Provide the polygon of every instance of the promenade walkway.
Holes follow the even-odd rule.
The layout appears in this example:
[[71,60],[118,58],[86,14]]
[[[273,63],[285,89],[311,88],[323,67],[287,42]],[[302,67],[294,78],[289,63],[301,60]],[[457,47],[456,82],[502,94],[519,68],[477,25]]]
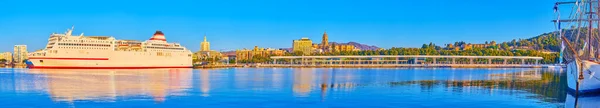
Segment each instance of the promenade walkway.
[[541,57],[517,56],[439,56],[417,55],[375,55],[371,56],[272,56],[272,63],[266,64],[262,64],[259,66],[268,67],[542,67],[547,65],[540,65],[540,60],[544,59]]

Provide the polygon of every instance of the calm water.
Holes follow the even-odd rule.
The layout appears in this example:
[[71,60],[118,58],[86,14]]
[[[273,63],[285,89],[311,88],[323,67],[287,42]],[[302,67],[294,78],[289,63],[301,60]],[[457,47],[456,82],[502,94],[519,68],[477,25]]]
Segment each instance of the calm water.
[[210,69],[202,70],[180,69],[140,70],[40,70],[18,69],[0,69],[0,107],[7,107],[179,107],[190,107],[194,106],[213,107],[355,107],[363,108],[382,107],[505,107],[511,108],[518,107],[563,107],[570,102],[565,90],[566,86],[565,73],[558,70],[534,69],[453,69],[449,68],[437,69],[337,69],[333,68],[311,69],[265,68],[232,68],[228,69]]

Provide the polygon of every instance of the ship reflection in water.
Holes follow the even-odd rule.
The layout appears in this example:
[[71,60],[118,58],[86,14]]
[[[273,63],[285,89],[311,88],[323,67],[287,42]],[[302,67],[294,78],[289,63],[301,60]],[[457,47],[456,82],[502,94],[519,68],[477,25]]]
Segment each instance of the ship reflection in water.
[[600,95],[596,94],[589,96],[574,96],[574,94],[572,94],[568,93],[570,94],[566,97],[565,108],[596,108],[600,107]]
[[[534,69],[453,69],[449,68],[437,69],[344,69],[326,68],[320,69],[304,68],[300,69],[276,68],[233,68],[231,69],[203,69],[199,70],[185,69],[120,70],[54,70],[0,69],[0,98],[0,105],[7,106],[29,106],[33,103],[40,106],[64,106],[60,103],[72,106],[98,105],[94,103],[115,103],[105,105],[109,107],[129,107],[134,106],[157,107],[198,106],[221,107],[236,107],[253,106],[282,107],[293,105],[300,107],[314,107],[318,106],[341,107],[437,107],[460,106],[483,107],[546,107],[555,107],[594,106],[593,102],[598,102],[600,98],[592,96],[576,98],[566,93],[566,75],[562,72],[556,70]],[[50,97],[50,103],[45,101],[43,97]]]
[[119,97],[147,97],[151,98],[156,102],[164,102],[166,96],[181,96],[185,95],[185,91],[191,88],[192,70],[190,69],[166,69],[162,70],[32,70],[29,72],[45,76],[47,84],[47,91],[54,101],[68,101],[68,102],[80,100],[101,101],[115,101]]

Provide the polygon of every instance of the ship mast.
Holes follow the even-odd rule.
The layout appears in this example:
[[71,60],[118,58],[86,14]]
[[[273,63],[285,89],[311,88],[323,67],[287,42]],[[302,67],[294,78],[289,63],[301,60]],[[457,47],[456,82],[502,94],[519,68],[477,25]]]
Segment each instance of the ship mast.
[[[583,26],[587,26],[587,35],[582,42],[584,42],[584,47],[582,56],[580,56],[582,60],[593,60],[596,55],[600,54],[600,50],[596,49],[600,47],[600,43],[592,40],[600,40],[600,37],[596,37],[593,35],[599,35],[600,29],[598,29],[598,33],[594,33],[594,26],[599,26],[596,28],[600,28],[600,13],[597,11],[600,10],[600,3],[598,3],[599,0],[582,0],[575,2],[556,2],[555,11],[558,11],[558,5],[569,4],[575,4],[578,8],[574,19],[561,19],[553,20],[553,22],[558,23],[559,27],[559,31],[560,29],[561,22],[577,22],[580,27]],[[575,44],[570,44],[576,46],[569,46],[569,48],[582,48],[580,47],[575,47],[581,45],[577,43],[579,38],[578,36],[573,39],[575,39]],[[577,29],[573,32],[578,35],[581,33],[579,26]],[[560,34],[563,41],[568,41],[566,37],[563,38],[564,34]],[[591,51],[593,50],[592,46],[596,47],[595,51]],[[582,15],[577,18],[577,14]],[[594,7],[594,3],[598,5]],[[588,17],[585,20],[584,17]],[[581,22],[585,22],[582,25]],[[576,54],[573,51],[572,54]],[[596,22],[596,25],[593,23]],[[578,9],[582,9],[581,11]],[[559,16],[560,19],[560,13]]]
[[64,35],[68,36],[71,36],[72,34],[73,29],[74,31],[74,26],[72,26],[72,28],[67,30],[67,33]]
[[[596,45],[594,46],[596,46],[596,50],[594,55],[597,59],[598,57],[599,54],[600,56],[600,49],[597,48],[600,48],[600,43],[599,41],[595,41]],[[596,27],[597,25],[597,29],[598,31],[596,35],[598,36],[594,37],[598,40],[600,40],[600,21],[598,21]],[[596,11],[597,18],[600,18],[600,3],[595,3],[597,4]]]
[[[583,73],[586,67],[584,66],[586,63],[582,61],[592,60],[597,62],[598,61],[597,57],[600,52],[598,48],[600,48],[600,6],[600,0],[578,0],[575,2],[556,2],[554,9],[557,14],[557,20],[553,20],[558,26],[558,31],[562,43],[561,44],[566,46],[561,46],[561,56],[566,58],[568,64],[567,67],[574,66],[576,73],[574,76],[576,80],[575,83],[576,96],[579,94],[580,84],[584,78]],[[563,20],[559,18],[561,17],[558,5],[562,4],[572,4],[576,5],[572,9],[569,18],[575,18],[573,19],[567,19]],[[570,39],[563,33],[562,35],[561,22],[575,22],[577,27],[575,28],[571,28],[566,32],[571,32]],[[567,56],[563,55],[562,48],[568,48],[568,53],[563,54],[570,54]],[[579,35],[587,35],[587,37],[580,38]],[[595,31],[592,29],[598,29],[597,33],[592,33]],[[587,26],[587,31],[582,30]],[[582,55],[579,55],[581,50],[583,50]],[[592,46],[596,48],[593,52]],[[594,2],[598,6],[594,7]],[[583,34],[583,32],[587,32],[588,34]],[[595,25],[598,28],[594,28]],[[571,39],[574,42],[570,42]],[[574,74],[573,72],[568,74]],[[585,19],[583,18],[588,17]]]
[[[593,22],[592,20],[587,20],[589,21],[588,24],[588,31],[587,42],[587,46],[586,46],[588,50],[586,51],[584,51],[585,56],[584,57],[586,58],[583,58],[589,60],[592,59],[591,53],[592,49],[591,51],[591,46],[592,42],[591,44],[592,31],[593,27],[592,28]],[[593,13],[594,15],[593,8],[591,0],[588,5],[589,8],[588,19],[593,19]]]

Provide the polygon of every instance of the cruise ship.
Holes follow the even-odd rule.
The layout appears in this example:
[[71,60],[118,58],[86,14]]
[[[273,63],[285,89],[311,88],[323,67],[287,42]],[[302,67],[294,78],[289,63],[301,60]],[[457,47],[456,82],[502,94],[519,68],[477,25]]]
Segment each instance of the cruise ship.
[[157,30],[150,39],[143,42],[134,40],[118,40],[111,36],[84,36],[83,34],[75,36],[72,35],[73,27],[63,34],[57,33],[52,33],[45,48],[29,54],[29,60],[27,63],[28,68],[43,68],[66,69],[139,69],[162,68],[192,68],[192,52],[178,43],[168,43],[163,32]]

